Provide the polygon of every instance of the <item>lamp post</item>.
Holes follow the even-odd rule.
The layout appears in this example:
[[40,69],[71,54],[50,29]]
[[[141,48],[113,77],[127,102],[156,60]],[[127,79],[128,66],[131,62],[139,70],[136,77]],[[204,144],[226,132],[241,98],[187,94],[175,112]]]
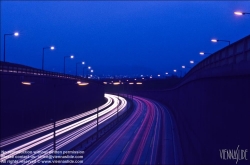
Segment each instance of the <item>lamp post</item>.
[[49,49],[54,50],[56,48],[53,46],[49,47],[43,47],[42,61],[42,70],[44,70],[44,51],[45,49]]
[[228,40],[223,40],[213,39],[210,41],[215,42],[221,41],[224,42],[228,42],[229,46],[230,45],[230,41]]
[[[185,66],[183,64],[182,69],[188,68],[191,69],[191,67]],[[187,72],[184,72],[184,76],[186,73]]]
[[[95,71],[93,69],[89,71],[92,73]],[[93,77],[91,76],[93,75],[88,76],[87,74],[87,78]],[[91,67],[88,67],[89,70]]]
[[19,33],[17,32],[9,34],[4,34],[4,63],[6,61],[5,50],[5,41],[6,39],[5,40],[6,36],[10,35],[13,36],[14,35],[15,36],[19,36]]
[[178,70],[174,69],[173,72],[176,73],[177,71]]
[[65,60],[66,58],[70,58],[73,59],[75,57],[72,55],[70,56],[64,56],[64,75],[65,73]]
[[[118,113],[119,101],[119,89],[120,89],[118,86],[118,97],[117,110],[117,123],[118,121],[118,115],[119,111]],[[114,82],[113,85],[118,85],[119,86],[120,84],[120,82]]]
[[202,56],[206,54],[208,54],[208,55],[212,53],[203,52],[198,53]]
[[[91,67],[89,66],[87,67],[83,67],[83,78],[84,76],[84,69],[86,68],[91,69]],[[87,79],[87,75],[86,73],[86,77]]]
[[84,62],[77,62],[76,65],[76,77],[77,75],[77,65],[80,64],[84,65],[86,63]]
[[243,12],[237,11],[235,12],[234,13],[234,14],[239,16],[247,14],[250,14],[250,13],[246,12]]
[[[183,65],[182,68],[185,69],[187,67]],[[184,71],[184,76],[186,74]]]
[[99,117],[98,110],[99,112],[98,108],[97,106],[97,140],[99,136]]

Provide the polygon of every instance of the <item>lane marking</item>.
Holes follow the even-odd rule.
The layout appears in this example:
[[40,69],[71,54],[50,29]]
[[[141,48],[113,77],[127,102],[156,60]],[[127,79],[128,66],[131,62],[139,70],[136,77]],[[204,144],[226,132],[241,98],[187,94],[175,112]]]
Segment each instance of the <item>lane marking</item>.
[[139,125],[136,130],[133,132],[136,133],[139,128]]
[[129,143],[131,141],[128,141],[126,145],[122,151],[123,153]]
[[152,148],[153,138],[151,138],[151,141],[150,148]]

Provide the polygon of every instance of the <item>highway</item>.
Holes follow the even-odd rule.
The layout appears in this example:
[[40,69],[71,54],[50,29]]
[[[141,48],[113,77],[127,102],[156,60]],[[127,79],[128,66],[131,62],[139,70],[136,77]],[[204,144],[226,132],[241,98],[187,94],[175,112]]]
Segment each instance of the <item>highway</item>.
[[83,158],[83,165],[90,164],[177,164],[181,163],[182,159],[180,148],[178,141],[178,136],[174,128],[175,127],[170,114],[166,108],[162,105],[154,101],[147,99],[139,97],[134,97],[134,110],[130,117],[111,134],[99,145],[91,151]]
[[[60,120],[56,122],[56,129],[55,133],[56,137],[56,151],[61,149],[66,150],[71,148],[65,147],[70,145],[70,143],[80,138],[83,139],[86,134],[91,131],[93,132],[97,125],[97,109],[98,111],[98,124],[101,125],[108,122],[113,117],[117,115],[117,111],[122,114],[125,109],[126,111],[127,102],[124,98],[115,96],[116,95],[104,94],[108,101],[103,105],[94,109],[75,116]],[[1,162],[3,162],[18,154],[18,152],[29,151],[53,151],[53,139],[54,129],[53,124],[49,124],[24,132],[6,139],[1,140],[1,150],[8,151],[8,152],[1,153]],[[28,159],[33,162],[42,160],[40,159],[37,154],[32,154]],[[48,153],[44,153],[43,155],[39,154],[40,157],[44,156]]]

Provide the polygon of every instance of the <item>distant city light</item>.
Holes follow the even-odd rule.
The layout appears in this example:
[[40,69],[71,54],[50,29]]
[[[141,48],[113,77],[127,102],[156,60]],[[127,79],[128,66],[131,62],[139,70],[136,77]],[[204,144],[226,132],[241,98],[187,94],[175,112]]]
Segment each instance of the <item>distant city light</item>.
[[134,80],[136,80],[135,78]]
[[143,77],[142,79],[144,79]]
[[121,82],[115,82],[112,84],[117,85],[121,84],[119,83]]
[[185,66],[182,66],[182,68],[185,68]]
[[53,46],[51,46],[50,49],[53,50],[56,48]]
[[105,84],[107,84],[107,82],[102,82]]
[[172,70],[175,72],[177,72],[177,70]]
[[158,74],[158,77],[160,77],[160,74]]
[[132,85],[135,83],[131,82],[128,84]]
[[14,36],[19,36],[19,34],[20,33],[16,32],[15,31]]
[[85,64],[85,62],[82,62],[82,64]]
[[143,77],[143,75],[140,76]]
[[193,64],[195,62],[192,60],[190,60],[190,63]]
[[91,69],[90,65],[88,68],[89,69]]
[[91,70],[91,72],[94,72],[94,70]]
[[210,40],[213,42],[217,42],[219,40],[215,39]]
[[135,84],[141,85],[142,83],[143,82],[138,82]]
[[81,82],[82,81],[77,81],[77,84],[80,84]]
[[70,58],[74,58],[73,54],[72,56],[71,54]]
[[168,72],[166,72],[166,75],[168,75]]

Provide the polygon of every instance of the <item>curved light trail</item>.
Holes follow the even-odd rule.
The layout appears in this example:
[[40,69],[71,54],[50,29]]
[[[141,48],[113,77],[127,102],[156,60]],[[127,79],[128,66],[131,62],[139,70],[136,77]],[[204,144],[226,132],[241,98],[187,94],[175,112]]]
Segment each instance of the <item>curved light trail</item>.
[[[53,151],[53,143],[49,142],[49,140],[53,139],[53,132],[48,133],[44,132],[49,130],[53,131],[53,126],[50,124],[28,131],[4,140],[1,142],[1,146],[9,149],[7,153],[1,153],[1,162],[16,155],[16,152],[21,152],[29,150],[33,148],[40,151]],[[83,135],[87,132],[93,129],[97,126],[97,108],[86,112],[72,117],[61,120],[56,122],[56,127],[63,126],[56,130],[56,149],[58,150]],[[115,96],[116,95],[104,94],[108,101],[103,105],[98,108],[98,115],[99,125],[109,120],[113,116],[117,115],[117,111],[122,112],[126,109],[127,103],[124,98]],[[18,146],[12,147],[14,148],[8,148],[9,144],[14,144],[18,142]],[[30,141],[25,139],[35,136]],[[37,161],[42,158],[33,158]],[[41,135],[38,137],[34,135]],[[21,145],[19,143],[24,141]]]
[[[0,146],[1,148],[3,147],[19,141],[27,138],[38,134],[49,130],[53,129],[53,126],[50,124],[49,124],[42,126],[25,132],[12,136],[12,137],[1,140]],[[75,116],[60,120],[56,122],[56,127],[64,125],[84,117],[92,114],[96,112],[96,107],[95,109],[85,112]],[[104,109],[110,105],[111,105],[112,101],[112,97],[109,96],[111,95],[105,94],[105,98],[107,99],[107,102],[103,105],[97,108],[100,110]]]
[[179,152],[175,145],[177,143],[174,131],[173,130],[173,123],[170,115],[165,107],[154,101],[140,97],[134,97],[135,109],[128,119],[98,146],[84,157],[83,162],[84,165],[89,164],[174,164],[179,163],[179,159],[180,155],[177,154],[181,152]]

